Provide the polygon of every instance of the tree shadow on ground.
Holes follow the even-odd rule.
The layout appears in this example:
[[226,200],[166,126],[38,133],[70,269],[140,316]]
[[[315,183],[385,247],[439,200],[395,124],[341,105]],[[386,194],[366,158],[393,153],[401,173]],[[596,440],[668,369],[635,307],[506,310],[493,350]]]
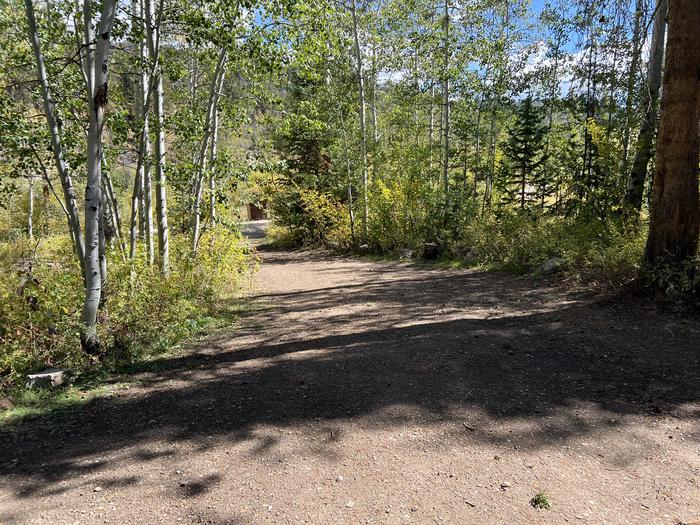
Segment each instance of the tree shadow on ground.
[[[406,424],[449,425],[454,439],[500,444],[511,440],[524,449],[533,449],[625,424],[625,419],[664,416],[697,419],[700,414],[699,322],[659,315],[642,304],[600,304],[550,290],[544,283],[479,272],[405,272],[395,267],[387,280],[370,271],[356,282],[285,294],[260,294],[256,299],[279,305],[252,314],[231,343],[230,336],[209,340],[191,355],[161,359],[149,364],[142,381],[150,387],[143,395],[99,399],[77,410],[58,413],[23,423],[10,435],[0,437],[0,473],[27,481],[20,496],[26,497],[51,489],[52,484],[103,468],[99,462],[86,464],[86,458],[107,455],[126,448],[187,441],[203,451],[225,442],[251,441],[255,454],[263,455],[276,446],[274,440],[261,443],[254,433],[256,426],[330,425],[332,440],[343,440],[341,424],[351,419],[371,428],[397,428]],[[358,316],[358,311],[368,304],[382,315]],[[134,459],[145,462],[154,460],[141,450]],[[287,264],[285,253],[269,264]],[[477,318],[458,316],[470,311],[481,312]]]

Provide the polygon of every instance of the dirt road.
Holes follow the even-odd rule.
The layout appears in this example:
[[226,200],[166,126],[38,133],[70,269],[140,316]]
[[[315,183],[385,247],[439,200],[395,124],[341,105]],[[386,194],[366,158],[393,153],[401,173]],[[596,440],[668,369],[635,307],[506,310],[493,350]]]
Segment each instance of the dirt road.
[[[138,383],[74,411],[23,424],[13,435],[0,438],[0,523],[503,523],[571,523],[670,524],[700,520],[700,322],[663,313],[642,302],[602,302],[540,282],[497,274],[365,261],[299,253],[266,253],[253,296],[258,307],[227,334],[211,338],[184,357],[163,359],[156,371],[137,375]],[[529,502],[540,491],[547,493],[552,509],[534,509]]]

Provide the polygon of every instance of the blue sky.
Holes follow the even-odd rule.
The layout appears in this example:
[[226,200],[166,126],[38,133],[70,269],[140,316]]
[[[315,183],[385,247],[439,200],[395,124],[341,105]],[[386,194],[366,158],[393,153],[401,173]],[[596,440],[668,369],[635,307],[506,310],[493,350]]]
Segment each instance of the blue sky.
[[532,8],[535,13],[539,13],[542,9],[544,5],[544,0],[532,0],[531,4]]

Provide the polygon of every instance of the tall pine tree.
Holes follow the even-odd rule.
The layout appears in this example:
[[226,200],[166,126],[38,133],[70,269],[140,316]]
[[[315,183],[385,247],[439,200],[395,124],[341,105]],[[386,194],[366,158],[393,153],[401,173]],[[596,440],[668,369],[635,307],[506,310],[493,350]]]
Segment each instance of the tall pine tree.
[[545,148],[545,138],[547,131],[547,127],[543,121],[543,114],[542,109],[536,106],[531,96],[523,100],[515,110],[515,121],[510,130],[508,140],[504,147],[505,159],[500,172],[499,182],[503,204],[515,204],[522,210],[534,203],[539,203],[543,208],[545,199],[550,192],[542,167],[546,159]]

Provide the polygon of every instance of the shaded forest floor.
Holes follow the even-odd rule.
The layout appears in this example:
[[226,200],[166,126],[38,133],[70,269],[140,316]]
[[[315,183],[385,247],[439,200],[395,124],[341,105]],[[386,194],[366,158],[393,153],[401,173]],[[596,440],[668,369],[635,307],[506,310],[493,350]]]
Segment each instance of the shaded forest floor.
[[[212,336],[183,356],[166,357],[133,376],[111,397],[97,399],[79,408],[26,421],[0,439],[0,523],[598,523],[676,523],[700,520],[700,320],[673,316],[641,301],[599,300],[540,281],[472,270],[454,270],[334,257],[310,253],[266,252],[252,297],[257,307],[227,333]],[[544,490],[552,510],[532,508],[530,498]]]

